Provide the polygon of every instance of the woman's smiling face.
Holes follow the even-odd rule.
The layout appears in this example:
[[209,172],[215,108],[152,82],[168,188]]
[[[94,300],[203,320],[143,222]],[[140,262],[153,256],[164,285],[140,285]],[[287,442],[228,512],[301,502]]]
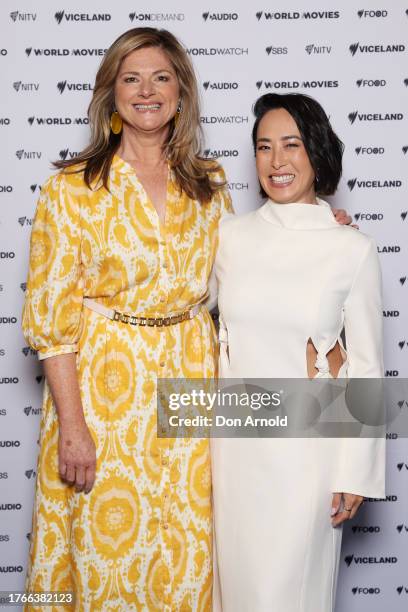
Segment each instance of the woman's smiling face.
[[258,127],[256,143],[256,165],[259,180],[262,187],[270,199],[278,203],[316,203],[316,197],[314,185],[315,179],[315,174],[298,128],[296,122],[287,110],[280,108],[268,111],[261,120]]
[[175,70],[168,57],[159,47],[144,47],[127,54],[122,63],[115,84],[115,101],[116,107],[125,125],[142,132],[156,132],[168,127],[176,112],[180,91],[178,80]]

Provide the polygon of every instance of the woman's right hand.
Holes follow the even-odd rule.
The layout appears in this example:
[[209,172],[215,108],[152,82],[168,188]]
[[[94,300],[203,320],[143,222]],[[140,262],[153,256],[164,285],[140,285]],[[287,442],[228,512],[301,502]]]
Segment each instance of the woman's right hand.
[[70,485],[74,485],[77,492],[83,491],[88,494],[93,486],[95,480],[96,464],[96,447],[88,427],[84,421],[84,423],[60,427],[58,448],[59,470],[60,477]]

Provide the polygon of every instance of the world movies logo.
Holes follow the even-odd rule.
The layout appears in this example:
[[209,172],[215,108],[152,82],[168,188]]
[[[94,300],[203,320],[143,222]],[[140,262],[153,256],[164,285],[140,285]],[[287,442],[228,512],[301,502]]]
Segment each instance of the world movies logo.
[[340,11],[329,11],[315,10],[313,11],[306,11],[302,12],[296,11],[282,12],[278,11],[274,12],[264,11],[259,11],[255,14],[258,21],[262,20],[269,21],[287,21],[285,22],[295,21],[300,19],[309,20],[315,20],[338,19],[340,18]]

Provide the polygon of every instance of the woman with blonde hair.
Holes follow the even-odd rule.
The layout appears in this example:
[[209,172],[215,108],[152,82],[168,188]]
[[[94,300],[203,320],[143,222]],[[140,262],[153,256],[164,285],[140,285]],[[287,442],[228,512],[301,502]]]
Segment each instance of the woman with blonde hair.
[[39,200],[31,240],[30,268],[23,320],[25,337],[43,361],[46,377],[29,570],[26,585],[28,591],[74,591],[77,610],[211,610],[212,585],[211,482],[208,440],[157,438],[156,425],[156,378],[213,377],[215,369],[216,338],[211,317],[203,304],[216,249],[218,221],[231,206],[222,169],[216,162],[200,157],[200,117],[196,79],[189,58],[176,37],[164,30],[137,28],[124,33],[109,48],[98,72],[90,108],[91,143],[75,160],[55,163],[61,171],[46,182]]

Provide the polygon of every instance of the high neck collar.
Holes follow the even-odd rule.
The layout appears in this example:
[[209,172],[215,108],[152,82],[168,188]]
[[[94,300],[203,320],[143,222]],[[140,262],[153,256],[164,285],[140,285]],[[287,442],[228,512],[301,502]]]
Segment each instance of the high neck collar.
[[278,227],[293,230],[326,229],[334,228],[339,226],[332,213],[331,208],[327,202],[317,198],[317,204],[298,203],[280,204],[276,203],[271,200],[267,200],[265,204],[259,209],[259,213],[265,220]]

